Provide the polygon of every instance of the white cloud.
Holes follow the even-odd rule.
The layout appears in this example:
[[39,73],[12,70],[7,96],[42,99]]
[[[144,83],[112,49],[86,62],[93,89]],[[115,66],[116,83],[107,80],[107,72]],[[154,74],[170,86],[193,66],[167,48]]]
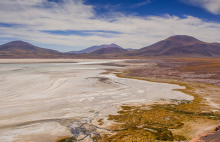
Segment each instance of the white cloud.
[[[17,24],[21,26],[6,27],[0,25],[0,37],[11,37],[27,41],[40,42],[38,43],[65,45],[84,48],[95,45],[104,44],[115,43],[125,48],[140,48],[149,45],[173,35],[189,35],[208,42],[220,42],[219,32],[220,28],[220,23],[215,23],[207,22],[195,17],[189,16],[182,18],[166,15],[162,17],[156,16],[149,16],[143,17],[122,15],[122,13],[109,13],[108,16],[97,16],[94,10],[94,7],[90,5],[85,5],[81,0],[65,0],[61,3],[49,2],[45,0],[9,0],[5,1],[0,1],[0,23]],[[92,35],[87,36],[73,35],[62,35],[46,33],[42,30],[49,30],[53,31],[60,30],[79,30],[77,31],[91,30]],[[114,31],[117,33],[101,32],[97,32],[94,30],[101,31]],[[120,35],[116,32],[122,33]],[[64,51],[61,48],[60,51]],[[74,50],[73,48],[68,50]]]
[[200,7],[201,7],[214,14],[219,15],[220,13],[220,0],[179,0],[182,1],[184,3],[195,6]]
[[151,0],[145,0],[144,2],[138,3],[133,6],[133,8],[143,6],[149,3],[151,3]]

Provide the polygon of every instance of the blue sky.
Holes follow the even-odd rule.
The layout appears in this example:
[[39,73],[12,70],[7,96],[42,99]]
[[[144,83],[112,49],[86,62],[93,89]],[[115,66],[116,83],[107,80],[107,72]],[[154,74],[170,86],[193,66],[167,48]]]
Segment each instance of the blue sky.
[[94,45],[109,44],[114,43],[126,48],[141,48],[174,35],[190,35],[207,42],[220,42],[220,38],[219,34],[220,28],[220,1],[216,0],[132,0],[51,0],[2,0],[0,3],[0,45],[15,40],[22,40],[44,48],[49,48],[64,52],[75,50],[80,50]]

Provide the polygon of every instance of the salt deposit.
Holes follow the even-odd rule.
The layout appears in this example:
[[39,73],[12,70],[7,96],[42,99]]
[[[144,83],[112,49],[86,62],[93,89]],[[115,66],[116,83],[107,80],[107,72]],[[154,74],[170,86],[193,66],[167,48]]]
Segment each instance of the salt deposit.
[[[117,77],[113,74],[100,74],[109,68],[122,69],[119,67],[113,67],[100,65],[96,65],[93,63],[103,63],[102,59],[101,61],[76,60],[77,63],[54,63],[50,60],[51,63],[19,64],[13,64],[12,60],[9,64],[0,64],[0,131],[0,139],[6,142],[18,141],[19,142],[26,142],[28,137],[34,142],[38,142],[39,139],[33,140],[36,135],[41,135],[40,142],[49,141],[42,135],[48,135],[50,132],[51,140],[56,138],[59,136],[65,136],[70,135],[70,131],[75,126],[80,126],[89,123],[102,111],[109,108],[109,106],[119,105],[125,103],[146,103],[161,99],[191,100],[194,98],[181,92],[172,90],[184,88],[180,86],[162,83],[151,82],[139,80],[120,78]],[[104,61],[104,63],[117,61],[112,60]],[[90,61],[91,65],[87,65]]]

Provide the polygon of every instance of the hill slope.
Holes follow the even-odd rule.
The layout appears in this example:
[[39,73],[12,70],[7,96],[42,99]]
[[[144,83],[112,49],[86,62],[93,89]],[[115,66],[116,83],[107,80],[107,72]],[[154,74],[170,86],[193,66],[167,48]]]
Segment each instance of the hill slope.
[[158,42],[154,44],[140,49],[126,54],[126,55],[131,56],[176,56],[178,57],[189,56],[198,57],[196,56],[216,57],[220,56],[220,44],[216,43],[207,43],[199,40],[193,37],[189,36],[182,35],[178,35],[176,36],[172,36],[164,40]]
[[109,45],[106,45],[94,46],[78,51],[70,51],[69,53],[81,54],[84,53],[90,53],[99,49],[105,48],[108,47],[114,47],[123,48],[113,43]]
[[14,41],[10,42],[0,46],[0,58],[50,58],[63,57],[68,56],[65,54],[54,50],[42,48],[38,47],[26,42],[20,41]]
[[121,54],[126,52],[128,51],[122,48],[114,47],[105,47],[107,48],[103,48],[92,52],[91,54],[95,55],[110,54]]

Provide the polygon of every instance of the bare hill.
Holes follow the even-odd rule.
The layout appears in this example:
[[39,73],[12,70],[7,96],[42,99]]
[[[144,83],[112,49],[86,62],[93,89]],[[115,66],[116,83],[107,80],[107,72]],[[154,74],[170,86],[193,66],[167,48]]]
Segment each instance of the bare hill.
[[97,46],[93,46],[79,51],[70,51],[69,53],[81,54],[84,53],[90,53],[99,49],[105,48],[108,47],[112,47],[123,48],[113,43],[109,45],[104,44],[104,45]]
[[0,58],[55,58],[62,57],[73,56],[73,54],[65,54],[54,50],[42,48],[38,47],[26,42],[20,41],[14,41],[10,42],[0,46]]
[[189,36],[182,35],[178,35],[176,36],[172,36],[164,40],[158,42],[154,44],[140,49],[126,54],[126,55],[131,56],[168,56],[183,57],[187,56],[194,57],[200,56],[199,57],[205,56],[206,57],[216,57],[220,56],[220,44],[218,43],[207,43],[199,40],[193,37]]

